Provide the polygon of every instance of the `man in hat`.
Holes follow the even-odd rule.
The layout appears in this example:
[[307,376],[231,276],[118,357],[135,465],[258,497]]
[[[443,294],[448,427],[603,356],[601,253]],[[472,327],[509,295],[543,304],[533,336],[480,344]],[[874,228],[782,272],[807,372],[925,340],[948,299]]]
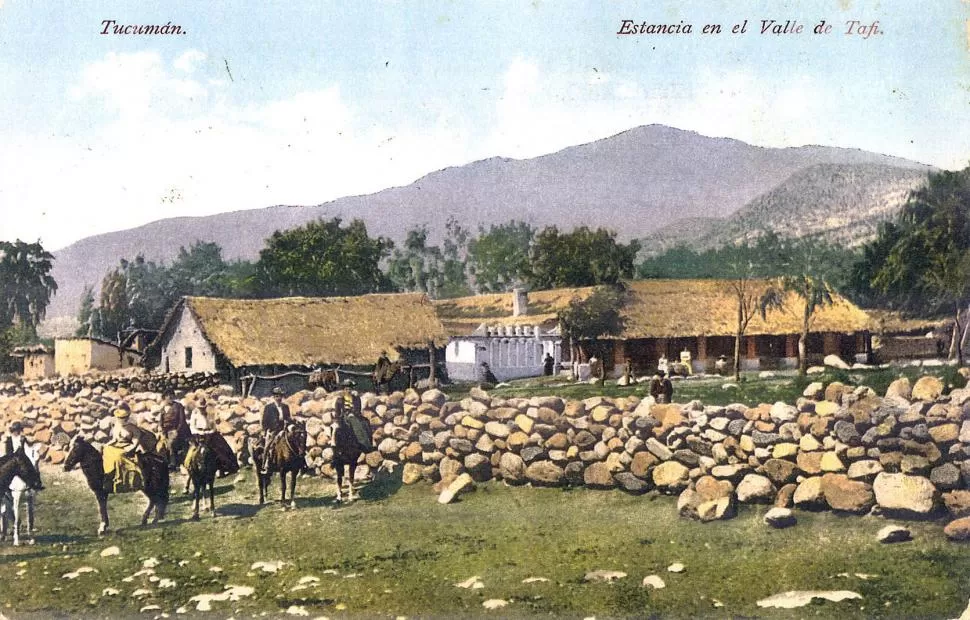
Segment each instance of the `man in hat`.
[[162,434],[167,442],[170,462],[170,469],[174,471],[178,468],[179,456],[185,452],[191,433],[186,416],[185,409],[182,403],[175,399],[174,391],[166,390],[162,397],[162,409],[159,423]]
[[350,426],[362,449],[366,452],[373,450],[372,435],[369,423],[363,418],[361,401],[358,395],[351,389],[357,385],[350,379],[345,379],[342,383],[342,391],[335,402],[335,417],[341,418]]
[[389,393],[389,384],[394,374],[394,370],[385,350],[382,350],[375,365],[373,373],[373,377],[375,388],[377,394],[385,393]]
[[262,473],[268,473],[268,463],[271,450],[278,439],[279,433],[285,429],[287,423],[292,421],[288,405],[283,402],[283,390],[276,386],[272,391],[272,399],[264,408],[261,420],[261,427],[264,434],[264,457],[261,466]]
[[26,439],[22,434],[23,430],[23,424],[19,421],[13,421],[8,428],[8,433],[3,442],[4,450],[1,456],[6,456],[12,454],[22,447],[26,449],[28,445]]
[[665,376],[667,374],[662,370],[658,369],[657,372],[651,380],[650,389],[650,394],[654,399],[656,403],[671,403],[673,390],[671,381]]

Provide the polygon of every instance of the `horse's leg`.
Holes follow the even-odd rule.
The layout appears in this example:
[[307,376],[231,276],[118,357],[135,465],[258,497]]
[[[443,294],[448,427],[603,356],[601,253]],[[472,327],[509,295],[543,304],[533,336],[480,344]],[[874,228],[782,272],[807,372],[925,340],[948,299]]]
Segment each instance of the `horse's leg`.
[[18,490],[16,491],[11,491],[12,502],[13,506],[13,546],[19,546],[20,544],[21,508],[21,503],[23,491]]
[[281,468],[279,473],[281,488],[281,496],[280,503],[285,506],[286,496],[286,478],[285,469]]
[[210,479],[208,484],[209,496],[209,510],[214,518],[216,515],[214,503],[214,473],[212,478]]
[[290,494],[291,500],[290,507],[296,509],[295,493],[297,474],[297,470],[290,470]]
[[98,494],[96,495],[99,507],[99,514],[101,521],[98,532],[99,536],[106,534],[108,531],[110,526],[108,513],[107,498],[107,494]]
[[199,517],[200,502],[202,494],[202,481],[196,480],[194,475],[190,476],[192,480],[194,509],[193,508],[192,520],[199,520],[200,516]]
[[11,508],[8,503],[6,494],[0,494],[0,541],[6,541],[9,525],[9,515]]
[[355,473],[357,466],[357,462],[355,458],[349,465],[348,486],[348,501],[350,502],[354,501],[354,485]]
[[148,506],[145,511],[142,518],[141,522],[141,526],[146,526],[148,522],[149,515],[155,507],[155,502],[151,496],[147,496],[149,501]]
[[35,492],[31,491],[26,493],[25,498],[27,517],[27,531],[32,543],[35,527],[35,496],[36,498]]
[[343,476],[344,465],[341,463],[336,466],[337,487],[337,491],[336,502],[343,502],[342,490]]

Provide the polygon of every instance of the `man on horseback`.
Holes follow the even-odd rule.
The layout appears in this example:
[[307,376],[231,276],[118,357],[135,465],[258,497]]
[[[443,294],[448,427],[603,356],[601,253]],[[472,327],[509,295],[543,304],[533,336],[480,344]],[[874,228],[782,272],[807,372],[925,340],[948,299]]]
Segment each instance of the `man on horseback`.
[[276,386],[272,391],[272,400],[264,408],[261,420],[261,426],[264,436],[264,456],[260,471],[265,474],[268,470],[269,457],[275,444],[279,439],[281,433],[292,420],[288,405],[283,402],[283,390]]
[[190,469],[190,465],[197,452],[200,445],[205,444],[214,452],[217,458],[218,468],[222,477],[238,472],[238,462],[232,449],[222,435],[214,428],[209,419],[206,400],[204,396],[198,398],[198,406],[193,411],[190,417],[189,426],[192,440],[184,462],[186,469]]
[[375,387],[376,394],[389,393],[389,384],[395,373],[395,369],[389,359],[385,350],[382,350],[375,365],[373,373],[373,380]]
[[[342,384],[343,389],[335,404],[335,417],[343,420],[352,430],[362,449],[366,452],[373,451],[373,446],[369,424],[363,417],[360,397],[351,389],[357,385],[350,379],[345,379]],[[335,432],[330,435],[335,438]]]
[[187,446],[191,434],[182,403],[175,399],[172,390],[166,390],[163,394],[162,410],[160,418],[160,426],[162,434],[168,446],[169,462],[171,471],[177,470],[179,463],[179,457]]
[[23,446],[26,450],[27,444],[26,439],[22,436],[23,427],[21,421],[13,421],[8,429],[8,433],[3,442],[4,449],[0,456],[5,456],[10,455]]

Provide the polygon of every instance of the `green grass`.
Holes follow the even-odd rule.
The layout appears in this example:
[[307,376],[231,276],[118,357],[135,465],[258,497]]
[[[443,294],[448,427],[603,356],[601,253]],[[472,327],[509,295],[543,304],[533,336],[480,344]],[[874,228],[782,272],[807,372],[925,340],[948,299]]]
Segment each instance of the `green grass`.
[[[794,370],[774,371],[774,377],[762,378],[755,372],[743,373],[740,383],[735,383],[732,377],[700,377],[674,381],[674,402],[685,403],[697,399],[707,405],[723,405],[741,403],[751,406],[779,401],[794,403],[809,383],[838,381],[851,385],[867,385],[882,396],[891,382],[903,376],[909,377],[912,383],[922,375],[940,376],[949,388],[962,387],[967,383],[956,371],[955,367],[944,366],[940,367],[894,367],[844,371],[829,368],[823,373],[799,377]],[[505,386],[489,390],[490,395],[501,397],[528,397],[553,394],[568,399],[583,399],[594,396],[617,397],[635,395],[641,398],[649,394],[649,386],[647,382],[628,387],[617,386],[614,380],[609,380],[602,386],[570,382],[560,377],[542,377],[512,381]],[[462,398],[468,391],[468,384],[457,384],[445,387],[445,392],[454,398]]]
[[[911,523],[914,542],[881,546],[874,537],[887,520],[798,512],[799,524],[788,530],[773,530],[760,523],[766,507],[743,508],[736,519],[704,525],[676,518],[674,498],[581,490],[513,488],[490,482],[452,505],[441,506],[428,485],[403,487],[392,478],[364,489],[364,500],[342,507],[333,506],[333,485],[321,479],[301,479],[299,509],[285,511],[275,505],[257,509],[251,475],[237,485],[222,480],[216,505],[224,516],[188,522],[189,506],[180,495],[172,508],[169,523],[144,529],[134,527],[145,499],[138,495],[111,497],[112,519],[117,532],[102,540],[92,535],[97,526],[94,500],[76,476],[50,472],[38,506],[40,537],[35,547],[0,547],[0,612],[11,617],[133,617],[143,605],[157,604],[168,614],[187,604],[192,618],[201,615],[188,601],[195,594],[220,592],[226,584],[253,586],[256,594],[236,602],[213,602],[212,617],[278,615],[292,605],[303,605],[312,617],[477,616],[523,616],[799,617],[859,618],[878,616],[936,618],[959,616],[970,598],[970,548],[945,541],[940,523]],[[755,601],[786,590],[855,590],[863,600],[820,603],[791,611],[760,609]],[[150,557],[158,558],[157,577],[175,580],[177,587],[162,590],[145,575],[124,583]],[[583,582],[585,573],[600,569],[624,571],[628,577],[612,584]],[[291,563],[275,574],[249,570],[253,562],[280,560]],[[643,576],[659,574],[668,587],[656,591],[640,586]],[[504,609],[487,613],[481,602],[494,598],[511,601]],[[454,584],[479,575],[485,587],[475,590],[456,588]],[[318,586],[292,592],[302,576],[318,576]],[[98,570],[69,581],[61,576],[83,565]],[[100,551],[113,544],[121,547],[120,557],[101,558]],[[683,562],[687,571],[676,575],[665,570],[672,562]],[[144,587],[152,594],[136,601],[130,593]],[[549,582],[522,584],[527,577],[545,577]],[[120,590],[118,596],[101,596],[106,586]]]

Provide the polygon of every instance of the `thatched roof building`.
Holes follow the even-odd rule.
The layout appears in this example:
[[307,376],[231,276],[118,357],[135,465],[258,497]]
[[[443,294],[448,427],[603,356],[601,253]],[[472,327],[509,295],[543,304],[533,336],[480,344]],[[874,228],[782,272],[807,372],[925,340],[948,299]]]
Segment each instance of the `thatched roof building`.
[[421,294],[376,294],[355,297],[244,299],[184,297],[169,313],[159,335],[152,346],[155,369],[165,372],[221,372],[236,380],[243,373],[273,373],[295,368],[371,366],[383,350],[394,360],[411,350],[428,351],[429,346],[444,347],[448,337],[428,298]]
[[[641,366],[654,366],[661,357],[676,359],[685,349],[700,366],[722,355],[732,355],[737,324],[737,300],[729,280],[641,280],[626,283],[626,298],[622,310],[623,328],[619,336],[602,338],[588,347],[591,354],[618,365],[630,361]],[[528,312],[511,317],[512,298],[511,294],[485,295],[435,302],[436,309],[450,335],[457,338],[471,334],[481,326],[539,326],[548,331],[557,325],[557,314],[575,299],[585,299],[594,291],[593,287],[534,291],[528,294]],[[833,304],[817,310],[812,320],[808,349],[811,355],[837,354],[849,360],[868,353],[870,319],[865,312],[837,294]],[[770,365],[769,359],[783,360],[782,364],[790,364],[795,357],[804,303],[795,293],[788,293],[782,310],[770,312],[765,319],[754,316],[746,329],[742,356],[748,360],[747,367]],[[761,292],[771,284],[767,281],[748,281],[749,290]]]

